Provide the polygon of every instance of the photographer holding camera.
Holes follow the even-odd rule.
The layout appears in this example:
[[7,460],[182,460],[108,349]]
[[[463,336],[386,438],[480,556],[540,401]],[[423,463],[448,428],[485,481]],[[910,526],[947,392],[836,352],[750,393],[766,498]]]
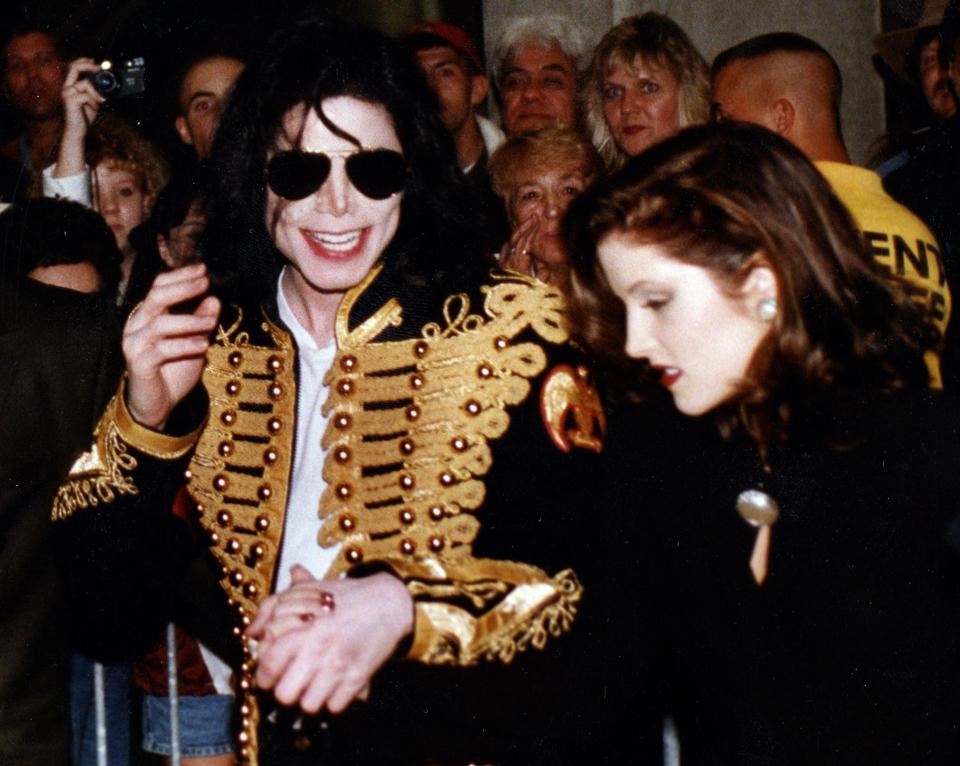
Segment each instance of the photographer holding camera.
[[[118,305],[134,305],[142,296],[133,293],[144,292],[154,274],[147,279],[132,278],[136,254],[128,238],[130,231],[147,219],[157,195],[166,183],[168,173],[166,163],[155,147],[126,122],[112,113],[97,117],[106,98],[99,90],[91,75],[105,71],[92,58],[79,58],[70,63],[62,90],[65,124],[56,163],[43,171],[44,196],[57,196],[75,200],[93,208],[102,215],[113,232],[118,246],[123,253],[122,278],[117,300]],[[143,289],[131,289],[131,285],[142,285]]]

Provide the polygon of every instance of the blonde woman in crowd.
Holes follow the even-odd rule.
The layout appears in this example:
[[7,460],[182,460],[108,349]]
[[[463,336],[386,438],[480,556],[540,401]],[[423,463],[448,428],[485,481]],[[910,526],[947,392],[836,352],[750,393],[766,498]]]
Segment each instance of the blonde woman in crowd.
[[683,30],[666,15],[651,13],[625,18],[604,35],[594,52],[584,93],[584,108],[588,133],[610,171],[618,169],[629,159],[687,126],[706,122],[709,117],[709,74],[707,64]]

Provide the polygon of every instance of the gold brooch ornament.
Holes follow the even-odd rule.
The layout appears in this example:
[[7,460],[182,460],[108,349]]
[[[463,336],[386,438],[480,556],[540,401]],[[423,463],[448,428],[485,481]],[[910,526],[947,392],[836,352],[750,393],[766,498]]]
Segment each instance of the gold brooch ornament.
[[762,585],[767,577],[769,556],[772,535],[771,530],[772,526],[779,518],[780,510],[776,501],[768,494],[758,489],[751,489],[741,492],[737,498],[736,507],[739,514],[750,525],[757,528],[757,536],[750,559],[749,565],[754,578],[758,585]]

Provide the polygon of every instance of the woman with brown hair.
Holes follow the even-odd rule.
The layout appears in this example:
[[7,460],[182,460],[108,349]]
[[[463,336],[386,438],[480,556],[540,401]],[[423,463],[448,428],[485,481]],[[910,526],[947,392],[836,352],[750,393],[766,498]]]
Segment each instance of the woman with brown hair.
[[922,353],[930,338],[925,323],[874,268],[848,215],[817,172],[793,147],[765,130],[747,125],[718,125],[691,129],[658,146],[576,201],[569,211],[575,294],[582,333],[606,355],[647,359],[649,374],[669,391],[679,412],[700,418],[682,423],[672,450],[660,434],[633,434],[634,453],[646,442],[657,441],[640,470],[620,465],[613,477],[618,524],[633,553],[619,562],[616,581],[633,596],[634,609],[614,634],[638,635],[648,649],[633,668],[621,668],[620,715],[673,715],[685,764],[955,763],[958,755],[958,659],[957,431],[950,401],[928,391]]
[[667,16],[651,12],[626,18],[606,32],[594,51],[584,94],[584,108],[589,136],[610,170],[618,169],[630,158],[688,126],[707,122],[709,118],[709,72],[705,61],[684,31]]

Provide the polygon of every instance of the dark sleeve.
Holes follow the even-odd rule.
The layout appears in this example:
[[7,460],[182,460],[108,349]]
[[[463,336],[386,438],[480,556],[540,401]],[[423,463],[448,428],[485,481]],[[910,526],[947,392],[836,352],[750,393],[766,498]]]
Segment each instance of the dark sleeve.
[[[75,644],[97,658],[108,659],[137,656],[146,650],[176,609],[185,609],[182,599],[200,592],[196,584],[204,566],[197,561],[204,552],[185,525],[170,510],[199,431],[174,436],[150,431],[135,422],[125,408],[122,383],[116,396],[111,399],[96,428],[92,447],[74,462],[53,503],[54,541],[69,591]],[[197,420],[197,399],[190,399],[171,421]]]

